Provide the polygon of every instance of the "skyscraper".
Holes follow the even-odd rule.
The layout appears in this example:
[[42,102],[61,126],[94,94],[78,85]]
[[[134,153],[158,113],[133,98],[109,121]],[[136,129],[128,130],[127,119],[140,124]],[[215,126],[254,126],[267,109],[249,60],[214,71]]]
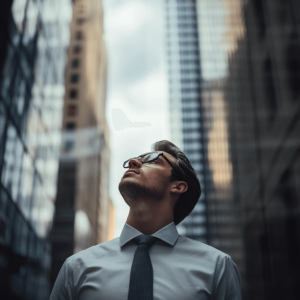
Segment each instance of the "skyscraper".
[[[236,208],[233,204],[232,167],[228,129],[226,94],[226,72],[227,56],[236,46],[236,40],[241,34],[243,27],[237,29],[226,31],[227,27],[220,29],[215,22],[219,21],[225,24],[241,24],[241,19],[237,12],[241,6],[239,1],[219,1],[215,2],[205,1],[192,1],[170,0],[166,2],[167,17],[167,46],[169,65],[169,91],[172,140],[183,148],[195,168],[199,178],[203,193],[199,202],[190,216],[179,227],[182,233],[191,238],[205,242],[231,255],[243,274],[244,269],[243,258],[243,244],[241,240],[237,217]],[[219,38],[223,30],[227,33],[226,39]],[[226,15],[224,6],[226,2],[229,7]],[[196,232],[203,234],[194,234]]]
[[63,133],[60,157],[54,226],[51,233],[52,249],[52,282],[53,284],[61,267],[66,258],[74,253],[107,240],[110,229],[113,207],[108,194],[108,186],[110,154],[109,145],[109,134],[105,115],[106,99],[107,55],[103,37],[103,8],[100,0],[76,0],[73,5],[73,16],[71,24],[71,39],[68,52],[68,61],[65,76],[65,91],[62,128]]
[[186,1],[176,0],[166,0],[166,25],[169,74],[170,121],[171,125],[171,140],[183,150],[191,162],[196,172],[200,182],[202,191],[201,197],[193,211],[178,227],[179,231],[187,236],[204,242],[208,241],[206,194],[206,184],[205,179],[207,176],[204,163],[206,155],[206,151],[204,146],[203,123],[203,113],[201,101],[201,71],[199,45],[198,25],[197,14],[197,1],[191,0]]
[[244,277],[245,287],[243,299],[298,299],[300,295],[298,280],[300,242],[300,225],[299,221],[300,195],[299,185],[300,167],[300,101],[300,49],[299,22],[300,10],[299,1],[280,2],[282,1],[248,1],[244,3],[243,11],[245,28],[245,35],[238,40],[236,49],[229,58],[229,72],[226,84],[226,99],[228,110],[229,137],[233,169],[234,201],[238,207],[239,216],[240,238],[244,244],[245,275]]
[[51,248],[47,240],[47,236],[52,224],[56,186],[56,178],[60,143],[59,132],[61,121],[61,110],[63,102],[63,74],[66,61],[66,48],[69,41],[69,27],[71,7],[71,3],[67,1],[38,1],[5,1],[1,5],[1,21],[0,38],[1,42],[0,117],[0,229],[0,279],[1,299],[36,299],[43,300],[49,298],[50,286],[49,276],[51,263]]
[[[209,237],[209,244],[230,255],[238,267],[244,279],[245,271],[244,243],[242,239],[242,229],[240,225],[240,211],[234,189],[233,162],[235,158],[232,156],[231,147],[230,116],[230,108],[226,100],[228,96],[228,88],[227,81],[230,58],[238,46],[238,41],[245,35],[245,29],[242,12],[243,0],[219,0],[215,1],[205,0],[197,0],[198,14],[199,34],[201,54],[202,74],[202,80],[201,101],[203,106],[205,146],[207,150],[206,170],[210,170],[206,182]],[[241,287],[245,290],[246,285],[245,281]]]
[[[300,141],[299,94],[300,67],[299,52],[300,47],[299,30],[299,1],[291,1],[284,3],[280,1],[232,0],[198,0],[197,4],[202,75],[201,80],[201,106],[205,153],[204,162],[209,244],[231,255],[241,271],[243,280],[242,289],[244,299],[298,299],[300,294],[297,276],[300,262],[297,254],[300,248],[299,199],[299,149]],[[181,69],[173,70],[171,76],[177,77]],[[182,118],[178,119],[179,128],[183,127]]]

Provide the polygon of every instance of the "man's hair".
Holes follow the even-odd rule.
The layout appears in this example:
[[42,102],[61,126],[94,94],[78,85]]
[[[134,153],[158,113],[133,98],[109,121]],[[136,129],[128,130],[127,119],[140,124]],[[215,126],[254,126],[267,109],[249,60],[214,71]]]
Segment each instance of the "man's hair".
[[164,151],[175,157],[177,163],[173,166],[176,170],[176,174],[172,168],[172,173],[170,179],[171,182],[176,180],[185,181],[188,185],[187,191],[181,194],[174,207],[173,216],[174,214],[174,221],[175,225],[179,224],[184,218],[190,214],[197,203],[199,198],[201,194],[201,189],[200,184],[195,171],[192,166],[190,162],[186,156],[177,146],[170,142],[166,140],[162,140],[157,142],[152,145],[152,151]]

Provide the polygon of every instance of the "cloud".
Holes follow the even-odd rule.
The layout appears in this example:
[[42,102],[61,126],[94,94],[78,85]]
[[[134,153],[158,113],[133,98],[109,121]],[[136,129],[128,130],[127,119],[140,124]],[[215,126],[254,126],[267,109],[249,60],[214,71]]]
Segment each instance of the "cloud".
[[153,125],[152,124],[148,122],[133,122],[129,120],[129,119],[124,112],[120,109],[114,108],[111,113],[112,121],[114,128],[118,131],[123,130],[126,128],[133,128],[150,127]]
[[143,32],[143,27],[153,20],[154,16],[154,12],[150,9],[148,4],[143,1],[120,1],[121,4],[115,9],[106,12],[105,18],[106,24],[110,31],[114,31],[115,35],[111,38],[115,41],[125,40],[130,36],[131,36],[142,29]]
[[120,6],[110,11],[105,11],[105,39],[107,43],[109,58],[109,73],[110,81],[112,81],[120,87],[131,85],[133,81],[138,81],[150,73],[156,72],[160,67],[160,57],[161,53],[156,49],[160,47],[160,41],[161,25],[158,21],[158,17],[157,8],[152,6],[146,1],[120,1]]
[[110,195],[114,203],[116,211],[116,237],[120,234],[126,220],[129,209],[118,190],[119,182],[124,173],[123,162],[131,157],[137,156],[150,150],[151,144],[159,140],[170,139],[169,124],[168,99],[167,70],[165,55],[164,37],[165,17],[164,4],[162,0],[103,0],[104,10],[104,29],[109,61],[106,115],[110,130],[111,165],[110,178]]

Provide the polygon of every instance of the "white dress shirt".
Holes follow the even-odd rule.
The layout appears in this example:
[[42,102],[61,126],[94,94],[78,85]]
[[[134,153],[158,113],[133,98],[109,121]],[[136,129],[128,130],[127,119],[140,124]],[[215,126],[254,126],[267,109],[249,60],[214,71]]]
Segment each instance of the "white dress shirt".
[[[153,281],[153,300],[168,300],[172,299],[185,300],[206,300],[210,299],[217,300],[241,300],[241,276],[230,256],[214,248],[200,242],[185,237],[178,234],[175,224],[171,223],[152,235],[158,238],[149,251],[152,263],[154,276]],[[137,245],[131,240],[143,234],[126,223],[120,237],[84,250],[68,258],[63,265],[58,276],[49,300],[126,300],[128,295],[130,275],[133,258]]]

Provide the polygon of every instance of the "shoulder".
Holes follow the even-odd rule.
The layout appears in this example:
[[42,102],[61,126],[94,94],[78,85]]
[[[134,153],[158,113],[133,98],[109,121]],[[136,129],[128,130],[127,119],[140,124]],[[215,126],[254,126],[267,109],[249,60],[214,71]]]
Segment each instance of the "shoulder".
[[238,283],[241,284],[241,277],[238,268],[229,255],[211,246],[205,244],[199,241],[193,240],[184,236],[179,236],[179,237],[176,243],[176,246],[179,251],[186,254],[186,257],[188,257],[195,263],[202,264],[214,271],[214,272],[218,278],[224,276],[228,278],[232,277],[236,278]]
[[200,257],[198,258],[204,259],[209,262],[209,261],[217,264],[224,260],[224,258],[228,258],[231,259],[229,255],[213,247],[199,241],[191,239],[187,237],[180,235],[176,243],[176,247],[180,251],[182,251],[191,255],[195,257]]
[[93,263],[96,259],[98,260],[107,256],[110,255],[115,252],[119,252],[120,250],[119,238],[115,238],[115,239],[105,242],[102,243],[88,248],[70,256],[66,261],[68,265],[72,268],[75,264],[77,265]]

